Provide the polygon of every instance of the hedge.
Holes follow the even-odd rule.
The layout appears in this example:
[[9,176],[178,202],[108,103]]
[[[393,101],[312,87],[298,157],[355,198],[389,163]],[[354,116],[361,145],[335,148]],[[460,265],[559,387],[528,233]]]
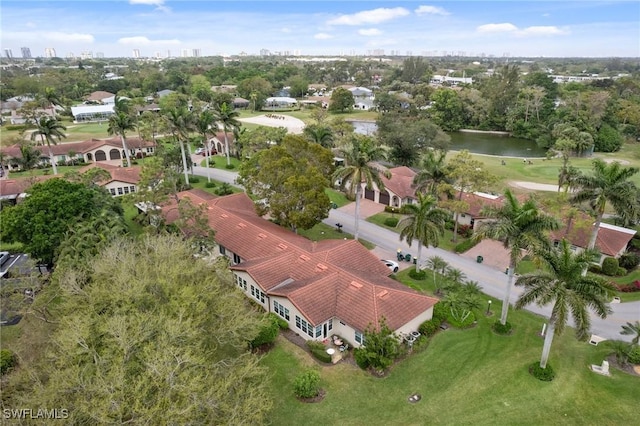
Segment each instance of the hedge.
[[331,363],[332,360],[331,355],[328,354],[324,348],[322,349],[317,349],[313,348],[315,349],[311,349],[311,353],[314,357],[320,361],[327,363]]
[[411,268],[408,274],[410,278],[420,281],[425,280],[427,276],[427,274],[425,270],[416,271],[415,268]]
[[634,348],[629,351],[628,356],[628,361],[632,364],[640,364],[640,346],[636,345]]
[[384,221],[384,225],[394,228],[396,227],[399,221],[398,218],[394,218],[392,217],[390,218],[386,218]]
[[618,260],[616,258],[612,257],[606,257],[603,262],[602,265],[602,273],[608,276],[615,276],[617,273],[619,266]]

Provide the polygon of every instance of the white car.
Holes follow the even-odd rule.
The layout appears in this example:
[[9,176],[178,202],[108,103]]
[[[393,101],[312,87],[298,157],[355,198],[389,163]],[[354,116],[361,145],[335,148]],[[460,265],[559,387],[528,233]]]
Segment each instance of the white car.
[[397,273],[399,269],[399,265],[396,261],[383,259],[379,259],[390,269],[391,272],[396,273]]
[[204,148],[200,147],[201,148],[197,148],[195,152],[196,155],[204,153]]

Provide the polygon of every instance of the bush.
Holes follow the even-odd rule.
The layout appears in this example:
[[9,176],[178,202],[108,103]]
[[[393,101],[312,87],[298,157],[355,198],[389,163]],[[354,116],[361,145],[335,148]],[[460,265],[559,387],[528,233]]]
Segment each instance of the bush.
[[494,332],[501,335],[505,335],[510,333],[512,329],[512,325],[507,321],[504,325],[499,321],[497,321],[493,324],[492,328]]
[[227,169],[234,169],[235,167],[235,165],[231,164],[226,164],[225,167]]
[[390,206],[386,205],[388,206],[385,206],[384,211],[388,213],[400,213],[401,209],[396,207]]
[[602,273],[602,269],[600,265],[596,264],[592,264],[588,266],[588,271],[593,273],[596,274],[600,274]]
[[369,362],[366,351],[360,348],[356,348],[354,351],[354,358],[356,362],[356,363],[361,369],[366,370],[369,366]]
[[433,309],[433,312],[432,319],[440,322],[441,323],[446,319],[448,315],[448,311],[446,307],[443,303],[436,303],[436,304]]
[[397,225],[399,221],[398,218],[389,217],[391,218],[386,218],[384,221],[384,225],[395,228]]
[[640,256],[636,253],[632,252],[628,252],[621,255],[619,259],[619,265],[624,268],[628,270],[632,270],[636,268],[640,263]]
[[0,352],[0,375],[3,375],[16,365],[17,361],[15,354],[11,351],[7,349],[2,349]]
[[627,293],[636,292],[640,291],[640,281],[638,280],[637,280],[632,283],[627,285],[616,285],[616,286],[619,291]]
[[206,182],[205,184],[205,188],[214,188],[216,187],[216,183],[214,182]]
[[4,129],[8,131],[14,131],[26,130],[28,127],[25,125],[8,125],[4,126]]
[[542,381],[551,381],[555,378],[555,374],[552,368],[548,363],[545,369],[540,367],[539,362],[536,362],[529,366],[529,371],[531,375],[538,379]]
[[628,362],[632,364],[640,364],[640,346],[637,345],[629,351],[628,356]]
[[480,240],[468,239],[461,242],[455,246],[454,251],[457,253],[462,253],[467,251],[472,248],[480,242]]
[[434,335],[438,330],[442,322],[440,319],[436,319],[432,318],[432,319],[424,322],[420,325],[418,331],[424,336],[430,337]]
[[445,223],[445,229],[448,230],[453,230],[455,226],[454,221],[450,220],[447,220]]
[[467,328],[471,326],[476,320],[475,314],[472,311],[463,321],[459,321],[450,315],[447,319],[447,322],[451,325],[456,328]]
[[458,228],[457,233],[463,237],[466,238],[470,238],[473,234],[473,229],[469,226],[471,225],[460,225]]
[[190,183],[198,183],[200,182],[200,178],[196,176],[191,176],[189,180],[190,180]]
[[319,391],[320,374],[314,370],[307,370],[297,376],[294,382],[294,392],[297,397],[302,398],[312,398],[318,395]]
[[627,269],[626,269],[622,267],[618,267],[618,268],[616,272],[616,276],[625,276],[627,273]]
[[416,271],[415,268],[411,268],[408,274],[410,278],[411,278],[415,280],[421,281],[426,279],[427,274],[425,270]]
[[214,190],[215,194],[222,196],[231,194],[233,191],[230,185],[226,183],[222,183],[218,188]]
[[615,276],[617,272],[619,265],[618,261],[616,258],[612,257],[606,257],[603,262],[602,265],[602,273],[608,276]]
[[327,363],[331,363],[332,360],[331,355],[328,354],[323,345],[322,349],[311,349],[311,354],[317,359],[322,362]]
[[267,344],[274,342],[279,332],[279,325],[277,317],[271,312],[267,317],[267,323],[263,326],[258,335],[250,343],[250,347],[255,348]]

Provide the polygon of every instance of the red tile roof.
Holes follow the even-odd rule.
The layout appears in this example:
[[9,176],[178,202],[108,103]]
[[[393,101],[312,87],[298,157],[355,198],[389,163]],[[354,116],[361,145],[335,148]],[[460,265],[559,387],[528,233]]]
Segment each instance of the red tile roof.
[[[464,192],[462,195],[462,201],[467,203],[469,207],[466,212],[468,214],[474,218],[478,218],[483,217],[482,212],[483,208],[488,207],[498,207],[502,206],[504,200],[504,196],[498,196],[497,198],[493,198],[486,196],[479,195],[474,193],[470,193]],[[456,195],[456,200],[460,195],[459,191]]]
[[[376,325],[381,316],[385,316],[388,325],[395,330],[435,305],[437,299],[423,295],[389,278],[389,270],[380,260],[355,240],[326,240],[315,243],[256,215],[253,203],[245,194],[237,194],[208,200],[193,190],[177,194],[179,198],[188,198],[195,204],[207,203],[209,225],[214,229],[218,243],[241,257],[242,262],[231,269],[246,271],[268,295],[287,297],[312,324],[317,325],[335,316],[357,329],[363,330],[371,323]],[[177,217],[174,201],[163,209],[169,223]]]
[[413,180],[416,174],[413,170],[405,166],[393,168],[388,170],[391,174],[391,178],[387,179],[384,175],[381,175],[381,179],[386,189],[388,189],[401,198],[416,198],[415,189],[413,186]]
[[109,172],[111,176],[111,179],[98,183],[102,186],[114,181],[116,181],[134,184],[138,184],[140,180],[141,167],[137,166],[126,168],[105,163],[93,163],[80,169],[79,172],[83,173],[93,168],[100,168]]
[[48,175],[46,176],[28,177],[16,179],[0,179],[0,197],[7,198],[15,198],[19,195],[28,191],[28,189],[35,184],[56,177],[61,177],[61,176]]
[[113,97],[116,95],[114,94],[109,92],[103,91],[95,91],[86,97],[86,100],[91,101],[100,101],[107,98]]
[[[107,139],[94,139],[78,142],[61,142],[50,147],[54,155],[67,155],[71,150],[79,154],[84,154],[99,148],[108,149],[122,149],[122,143],[119,137]],[[145,141],[135,137],[127,138],[127,146],[131,149],[150,147],[155,146],[155,142]],[[9,157],[17,158],[21,158],[20,146],[16,144],[2,149],[1,152]],[[43,156],[49,157],[48,147],[45,145],[34,147],[41,152]]]

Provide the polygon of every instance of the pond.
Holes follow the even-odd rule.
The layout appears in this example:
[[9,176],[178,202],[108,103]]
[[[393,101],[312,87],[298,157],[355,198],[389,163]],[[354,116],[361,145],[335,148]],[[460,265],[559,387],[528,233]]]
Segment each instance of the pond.
[[[546,157],[546,150],[538,147],[535,141],[521,139],[499,134],[460,132],[450,132],[451,140],[451,150],[459,151],[465,149],[472,153],[499,156],[533,158],[542,157]],[[352,121],[355,131],[362,134],[374,134],[377,128],[375,122],[356,121]]]

